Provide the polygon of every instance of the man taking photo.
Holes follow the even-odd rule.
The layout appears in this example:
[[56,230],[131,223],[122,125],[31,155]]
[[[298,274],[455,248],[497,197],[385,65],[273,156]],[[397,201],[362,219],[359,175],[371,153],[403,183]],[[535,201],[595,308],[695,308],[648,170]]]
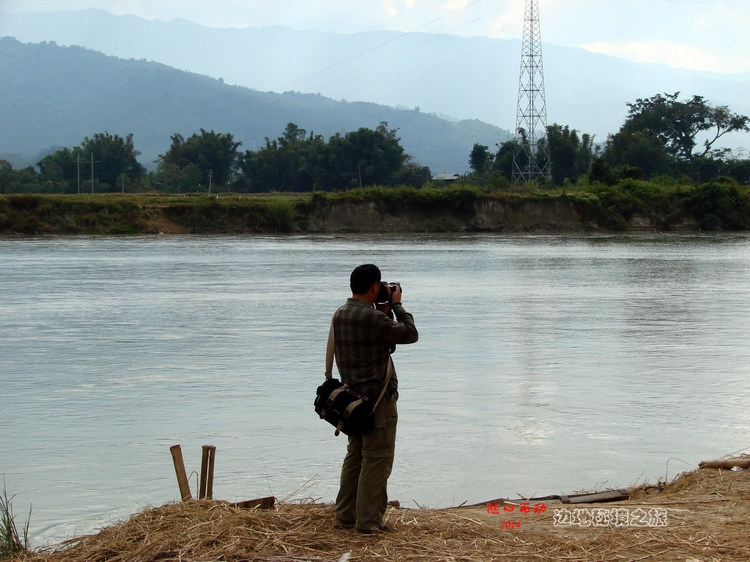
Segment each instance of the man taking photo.
[[[401,302],[402,291],[398,284],[381,285],[381,272],[375,265],[367,264],[356,268],[349,277],[352,296],[333,316],[336,363],[343,383],[373,401],[377,400],[386,382],[390,368],[391,376],[382,399],[374,411],[374,428],[361,436],[349,436],[346,456],[343,463],[335,512],[338,528],[354,528],[357,533],[368,534],[391,530],[384,525],[384,516],[387,504],[387,481],[391,473],[395,448],[397,416],[398,382],[391,358],[396,345],[414,343],[419,339],[412,315],[406,312]],[[388,299],[378,297],[384,294]]]

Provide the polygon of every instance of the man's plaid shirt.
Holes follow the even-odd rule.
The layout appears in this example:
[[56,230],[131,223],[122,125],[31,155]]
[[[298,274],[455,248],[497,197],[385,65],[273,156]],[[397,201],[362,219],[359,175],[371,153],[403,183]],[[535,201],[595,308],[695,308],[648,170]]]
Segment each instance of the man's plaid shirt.
[[[406,312],[401,303],[393,304],[393,311],[397,319],[396,323],[383,313],[369,306],[361,300],[349,298],[346,303],[335,312],[333,321],[335,338],[335,354],[336,362],[342,381],[357,391],[368,396],[372,400],[376,400],[385,381],[386,371],[392,345],[414,343],[419,339],[412,315]],[[389,385],[392,390],[396,390],[398,385],[395,368]]]

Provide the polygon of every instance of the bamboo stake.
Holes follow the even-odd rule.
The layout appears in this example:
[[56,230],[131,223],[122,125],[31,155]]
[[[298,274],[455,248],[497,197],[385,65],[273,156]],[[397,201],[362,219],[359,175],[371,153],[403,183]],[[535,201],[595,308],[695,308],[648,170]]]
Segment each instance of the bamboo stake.
[[200,477],[199,499],[204,499],[206,496],[207,481],[208,471],[208,465],[210,446],[205,444],[202,448],[202,457]]
[[216,446],[209,446],[208,453],[208,463],[207,484],[206,495],[207,499],[212,499],[213,491],[214,469]]
[[178,484],[180,490],[181,498],[183,501],[192,499],[188,480],[185,468],[181,449],[180,445],[175,445],[170,448],[175,468]]

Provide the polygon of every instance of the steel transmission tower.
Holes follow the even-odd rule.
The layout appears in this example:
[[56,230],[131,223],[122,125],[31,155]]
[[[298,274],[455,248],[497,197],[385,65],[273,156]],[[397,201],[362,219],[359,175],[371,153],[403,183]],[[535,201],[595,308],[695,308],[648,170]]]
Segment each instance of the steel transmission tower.
[[515,139],[516,143],[513,162],[512,183],[514,185],[519,182],[536,182],[539,177],[549,178],[551,169],[548,146],[546,141],[547,125],[546,103],[543,68],[540,21],[539,16],[538,0],[526,0],[525,13],[525,21],[522,46]]

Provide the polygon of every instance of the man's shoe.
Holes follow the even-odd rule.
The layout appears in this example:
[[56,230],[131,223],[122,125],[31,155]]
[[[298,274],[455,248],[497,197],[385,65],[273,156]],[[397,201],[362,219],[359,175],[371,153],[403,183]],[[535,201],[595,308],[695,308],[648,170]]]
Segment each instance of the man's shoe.
[[355,526],[355,522],[349,522],[338,519],[336,519],[336,521],[332,527],[336,529],[347,530],[353,529]]
[[368,535],[386,533],[395,533],[396,529],[386,526],[380,527],[374,527],[370,529],[355,529],[355,535]]

